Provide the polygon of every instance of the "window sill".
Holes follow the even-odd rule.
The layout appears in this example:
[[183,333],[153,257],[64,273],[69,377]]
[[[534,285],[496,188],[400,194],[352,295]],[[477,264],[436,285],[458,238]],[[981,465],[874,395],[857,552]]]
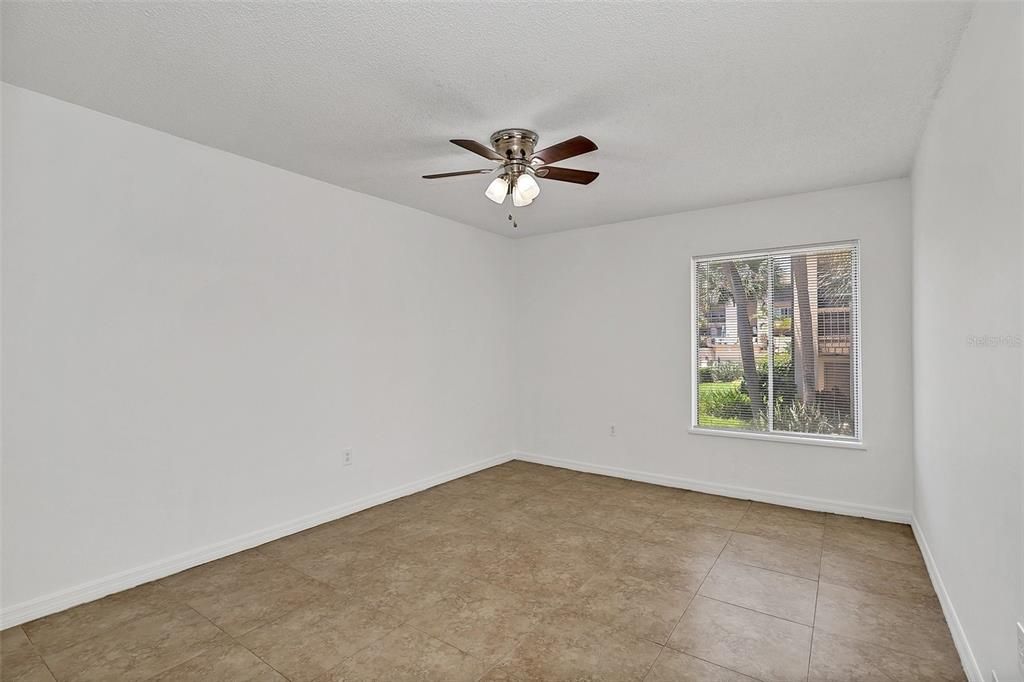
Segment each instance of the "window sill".
[[746,439],[787,443],[795,444],[858,450],[866,450],[864,443],[860,441],[784,435],[772,433],[762,433],[708,429],[696,427],[691,427],[688,433],[696,435]]

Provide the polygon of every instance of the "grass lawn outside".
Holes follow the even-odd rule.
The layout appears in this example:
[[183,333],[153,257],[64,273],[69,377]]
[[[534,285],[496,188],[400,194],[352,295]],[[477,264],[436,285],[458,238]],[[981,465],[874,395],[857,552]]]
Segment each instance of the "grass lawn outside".
[[710,415],[704,412],[705,399],[714,394],[719,394],[739,390],[741,379],[729,382],[715,382],[699,383],[698,388],[700,398],[698,418],[698,426],[719,427],[746,429],[750,427],[749,421],[740,418],[722,417]]

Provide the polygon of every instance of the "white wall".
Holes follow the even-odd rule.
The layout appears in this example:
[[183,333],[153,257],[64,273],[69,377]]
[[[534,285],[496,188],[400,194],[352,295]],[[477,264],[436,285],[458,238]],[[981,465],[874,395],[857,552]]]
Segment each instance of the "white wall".
[[[850,511],[907,519],[912,504],[910,308],[910,198],[907,180],[895,180],[529,238],[519,242],[518,361],[521,449],[543,456],[584,461],[589,464],[702,481],[724,487],[761,489],[799,504],[802,497],[844,503]],[[863,451],[688,434],[691,418],[691,325],[690,258],[697,255],[860,238],[863,285],[864,436],[867,449]],[[609,438],[609,424],[617,425],[618,436]]]
[[[112,574],[266,528],[515,449],[512,380],[515,251],[512,241],[467,226],[289,173],[24,90],[4,85],[3,232],[3,604],[6,611]],[[355,448],[355,464],[342,467],[341,449]]]
[[[1021,489],[1023,447],[1020,425],[1024,419],[1021,296],[1024,291],[1022,176],[1022,4],[978,3],[923,137],[913,173],[915,459],[916,469],[915,517],[977,665],[971,673],[988,678],[994,668],[1002,681],[1016,679],[1014,621],[1024,618],[1021,553],[1022,522]],[[1002,338],[990,346],[970,344],[971,336],[1016,337],[1016,342]]]

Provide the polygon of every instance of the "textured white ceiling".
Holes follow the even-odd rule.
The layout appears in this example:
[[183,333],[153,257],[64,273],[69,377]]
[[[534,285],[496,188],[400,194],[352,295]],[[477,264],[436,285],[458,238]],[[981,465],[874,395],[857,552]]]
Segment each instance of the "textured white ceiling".
[[8,82],[254,159],[503,234],[513,234],[502,209],[482,197],[489,175],[426,181],[424,173],[485,167],[487,162],[446,142],[451,137],[486,139],[496,129],[518,125],[539,131],[542,147],[580,133],[592,138],[600,150],[560,164],[602,172],[589,188],[547,181],[537,202],[519,212],[521,235],[620,221],[702,207],[906,175],[933,100],[970,12],[970,5],[918,2],[781,4],[588,3],[492,2],[185,3],[3,2],[3,76]]

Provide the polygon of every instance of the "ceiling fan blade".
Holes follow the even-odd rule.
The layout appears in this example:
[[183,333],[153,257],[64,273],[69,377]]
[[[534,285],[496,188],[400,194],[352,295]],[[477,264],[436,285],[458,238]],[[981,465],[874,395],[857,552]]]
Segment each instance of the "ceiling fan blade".
[[469,175],[490,173],[494,171],[494,168],[490,168],[486,169],[482,169],[452,172],[426,175],[422,176],[425,179],[433,179],[451,177]]
[[505,158],[500,155],[494,150],[483,144],[473,140],[459,139],[452,139],[450,142],[467,150],[494,161],[505,161]]
[[546,166],[536,170],[536,175],[541,178],[550,180],[554,180],[586,185],[592,182],[599,176],[598,172],[556,167]]
[[598,149],[596,144],[584,136],[577,136],[546,148],[535,153],[531,158],[533,160],[538,160],[545,164],[553,163],[593,151]]

